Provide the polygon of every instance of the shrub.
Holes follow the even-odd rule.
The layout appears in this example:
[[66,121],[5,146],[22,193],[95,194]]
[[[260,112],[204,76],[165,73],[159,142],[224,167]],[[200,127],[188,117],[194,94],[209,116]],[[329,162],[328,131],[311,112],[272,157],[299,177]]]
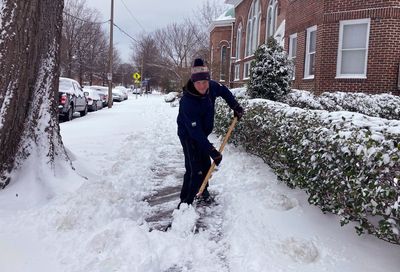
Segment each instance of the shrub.
[[267,43],[260,46],[255,53],[255,60],[251,63],[250,74],[250,79],[248,85],[248,95],[252,98],[263,98],[273,100],[275,101],[290,91],[290,82],[292,78],[292,71],[291,64],[288,60],[286,52],[284,52],[282,47],[278,45],[274,38],[270,38]]
[[389,94],[379,94],[371,95],[362,93],[328,92],[323,93],[319,96],[315,96],[311,92],[302,90],[292,90],[285,96],[280,98],[279,101],[286,103],[293,107],[298,107],[306,109],[318,109],[330,111],[349,111],[361,113],[370,116],[378,117],[393,120],[400,120],[400,97]]
[[[322,211],[338,214],[342,225],[352,221],[357,223],[356,230],[358,234],[369,233],[391,243],[400,244],[400,185],[398,181],[400,166],[400,122],[368,117],[357,113],[341,112],[314,111],[291,107],[282,103],[258,99],[242,100],[246,113],[235,129],[230,140],[235,144],[243,146],[247,151],[260,157],[274,169],[278,177],[292,188],[296,187],[304,189],[309,196],[309,202],[320,207]],[[217,103],[216,132],[220,134],[225,133],[230,121],[227,107],[222,103]]]

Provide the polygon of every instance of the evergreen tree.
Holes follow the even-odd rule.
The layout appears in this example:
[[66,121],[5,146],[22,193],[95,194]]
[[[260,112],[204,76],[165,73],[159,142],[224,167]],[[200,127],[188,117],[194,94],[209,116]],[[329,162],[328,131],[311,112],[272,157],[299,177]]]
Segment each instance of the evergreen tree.
[[250,78],[248,85],[248,95],[252,98],[261,98],[273,100],[275,101],[286,94],[290,91],[290,82],[292,78],[292,68],[291,63],[288,59],[286,54],[281,46],[277,44],[277,41],[273,38],[269,38],[266,44],[261,45],[255,52],[255,60],[251,63]]

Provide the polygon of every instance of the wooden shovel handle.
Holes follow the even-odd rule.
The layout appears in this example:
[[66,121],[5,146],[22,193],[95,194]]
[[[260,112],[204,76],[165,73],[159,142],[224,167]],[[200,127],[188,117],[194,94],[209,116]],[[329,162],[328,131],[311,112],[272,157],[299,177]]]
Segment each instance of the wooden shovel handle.
[[[234,128],[235,127],[238,120],[237,117],[234,117],[230,126],[219,149],[219,152],[222,153],[224,149],[224,148],[228,141]],[[213,162],[210,167],[205,178],[204,179],[202,184],[197,194],[196,195],[198,198],[202,194],[207,184],[209,179],[210,179],[211,175],[214,170],[216,165],[215,162]]]

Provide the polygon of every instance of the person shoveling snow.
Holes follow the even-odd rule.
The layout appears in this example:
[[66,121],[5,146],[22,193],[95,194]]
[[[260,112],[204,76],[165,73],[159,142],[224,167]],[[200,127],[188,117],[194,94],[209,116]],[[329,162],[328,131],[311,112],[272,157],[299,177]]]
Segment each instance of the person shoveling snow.
[[[210,75],[209,70],[202,59],[195,59],[191,72],[191,77],[184,88],[177,119],[178,127],[178,134],[183,150],[185,158],[185,168],[186,170],[180,195],[180,201],[178,209],[182,203],[192,204],[211,165],[210,156],[216,165],[219,165],[222,159],[222,155],[210,142],[207,137],[211,134],[214,125],[215,101],[217,97],[222,97],[234,112],[235,117],[239,119],[243,116],[243,109],[228,88],[210,79]],[[210,197],[206,186],[202,194],[202,198],[206,199]]]

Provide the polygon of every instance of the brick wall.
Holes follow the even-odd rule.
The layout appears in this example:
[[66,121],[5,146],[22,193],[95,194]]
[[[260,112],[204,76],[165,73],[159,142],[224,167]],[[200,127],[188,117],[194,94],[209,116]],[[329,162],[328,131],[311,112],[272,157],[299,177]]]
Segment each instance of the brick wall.
[[[290,1],[287,12],[286,37],[297,32],[296,79],[292,86],[295,88],[312,90],[316,93],[327,91],[360,91],[368,93],[375,93],[391,91],[395,94],[400,94],[397,88],[397,80],[400,61],[400,0],[393,1],[371,0],[350,1],[346,0],[326,0],[322,1],[312,0],[296,0]],[[339,24],[341,20],[363,19],[361,18],[371,18],[367,70],[367,79],[336,79],[337,60],[339,41]],[[317,43],[315,80],[304,80],[304,71],[306,36],[306,28],[317,24]]]
[[286,28],[285,35],[287,38],[290,34],[297,33],[304,30],[308,27],[322,23],[323,17],[323,12],[324,8],[322,0],[297,0],[295,1],[290,1],[287,7],[286,20]]
[[[397,90],[397,80],[400,61],[400,0],[279,0],[278,19],[278,25],[286,18],[285,41],[285,48],[288,49],[288,36],[297,32],[296,73],[296,79],[291,86],[301,89],[312,90],[316,93],[327,91],[360,91],[370,93],[385,92],[389,91],[400,95],[400,91]],[[339,41],[339,26],[341,20],[363,19],[364,18],[371,18],[366,79],[336,79],[337,60]],[[235,9],[235,20],[232,43],[232,52],[236,51],[236,41],[237,27],[242,23],[241,58],[232,64],[231,71],[231,78],[233,78],[234,64],[240,64],[240,80],[232,83],[232,87],[241,86],[246,82],[242,80],[244,69],[244,63],[252,59],[252,57],[244,58],[245,48],[247,17],[253,0],[243,0]],[[304,79],[304,67],[306,47],[306,28],[317,25],[317,39],[315,73],[315,79]],[[231,28],[218,27],[211,32],[211,43],[214,47],[214,60],[218,62],[220,54],[218,43],[222,40],[231,40]],[[262,17],[261,15],[260,44],[265,42],[267,9],[269,4],[269,0],[261,0]]]
[[[247,21],[249,10],[253,1],[249,0],[247,1],[242,1],[235,9],[235,23],[232,42],[233,46],[233,52],[237,51],[236,50],[236,43],[237,29],[241,22],[242,26],[241,54],[241,58],[233,63],[231,68],[232,72],[231,75],[232,79],[234,75],[234,65],[240,64],[240,80],[231,83],[232,87],[237,87],[242,86],[248,81],[242,80],[244,71],[244,63],[249,61],[253,59],[253,57],[245,57],[246,35],[246,31]],[[261,13],[260,36],[260,44],[265,43],[266,35],[266,29],[267,11],[270,0],[260,0],[261,7],[262,15]],[[286,17],[286,12],[288,4],[288,0],[279,0],[277,26],[279,26]]]
[[[220,80],[221,62],[221,50],[222,46],[226,46],[228,48],[227,53],[228,53],[227,58],[230,59],[231,53],[231,47],[230,43],[231,39],[231,34],[232,26],[220,26],[213,29],[210,34],[210,51],[212,48],[212,54],[213,58],[211,61],[210,67],[212,79],[218,81]],[[228,78],[225,80],[227,81],[230,79]],[[228,70],[230,68],[225,68]],[[229,77],[229,72],[227,76]],[[211,60],[211,55],[210,58]]]
[[323,44],[320,51],[321,61],[323,64],[323,69],[321,69],[317,78],[317,87],[318,93],[325,91],[351,91],[349,92],[361,91],[367,93],[393,92],[395,94],[399,94],[397,87],[398,68],[400,63],[400,19],[395,19],[371,18],[368,55],[367,68],[367,79],[335,79],[336,72],[339,32],[339,22],[329,23],[324,24],[323,31]]
[[[327,9],[324,15],[324,21],[320,35],[323,44],[322,45],[319,52],[321,65],[322,65],[316,78],[316,87],[317,93],[328,91],[343,91],[372,93],[391,92],[395,94],[400,94],[397,88],[397,80],[400,61],[400,0],[396,1],[369,0],[361,1],[349,1],[337,0],[335,1],[325,1],[325,8]],[[370,18],[370,29],[366,79],[335,79],[336,72],[339,37],[339,21],[344,20],[363,19],[361,18]]]
[[355,10],[372,9],[376,8],[393,7],[400,7],[400,0],[324,0],[325,9],[325,13],[333,13],[352,10],[351,11]]
[[296,71],[296,79],[292,86],[293,88],[311,90],[316,90],[316,80],[310,79],[304,79],[304,67],[306,47],[306,29],[315,25],[317,25],[317,38],[315,76],[317,79],[317,75],[322,63],[318,60],[322,57],[318,54],[321,50],[322,44],[320,38],[320,34],[321,30],[319,26],[323,21],[323,7],[324,9],[323,1],[319,0],[304,0],[300,1],[289,1],[287,8],[285,38],[286,36],[285,48],[288,49],[289,41],[289,36],[292,34],[297,33]]

